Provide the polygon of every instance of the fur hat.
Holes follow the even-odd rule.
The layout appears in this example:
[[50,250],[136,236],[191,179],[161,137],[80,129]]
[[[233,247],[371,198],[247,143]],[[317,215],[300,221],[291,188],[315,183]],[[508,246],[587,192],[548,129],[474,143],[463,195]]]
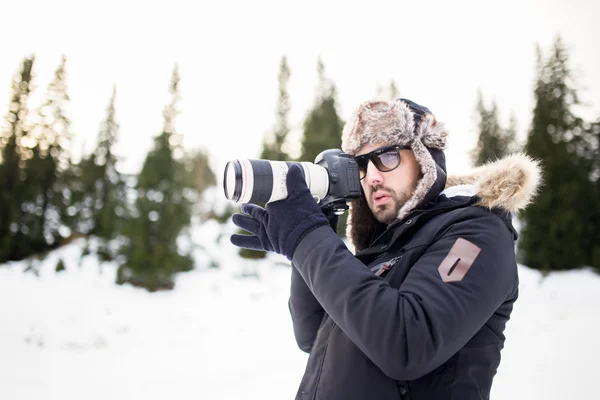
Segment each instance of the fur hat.
[[448,133],[442,123],[436,121],[435,117],[427,107],[421,106],[407,99],[400,99],[393,101],[368,101],[361,104],[353,113],[350,119],[343,129],[342,136],[342,151],[354,155],[359,148],[366,144],[376,144],[383,143],[391,145],[411,145],[418,141],[428,148],[444,150]]
[[[400,99],[393,101],[369,101],[361,104],[354,112],[342,131],[342,151],[354,155],[363,146],[367,144],[396,145],[410,145],[414,155],[421,168],[422,176],[412,196],[399,211],[397,219],[401,219],[407,215],[424,200],[438,178],[439,172],[446,174],[436,163],[432,155],[432,151],[441,153],[446,147],[448,133],[442,123],[437,121],[429,109],[406,99]],[[439,190],[443,190],[443,181]]]

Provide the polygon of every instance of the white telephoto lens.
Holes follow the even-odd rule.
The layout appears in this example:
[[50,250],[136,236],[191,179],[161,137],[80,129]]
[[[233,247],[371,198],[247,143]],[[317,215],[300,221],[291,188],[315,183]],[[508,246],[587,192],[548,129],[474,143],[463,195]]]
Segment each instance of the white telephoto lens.
[[327,196],[329,189],[329,177],[327,169],[318,165],[312,163],[306,162],[302,162],[302,167],[303,166],[307,183],[311,193],[317,202],[320,202],[323,198]]
[[[301,162],[304,173],[306,183],[309,188],[311,193],[317,202],[318,202],[326,196],[329,189],[329,179],[327,170],[325,168],[309,162]],[[273,173],[273,181],[271,197],[269,198],[269,202],[285,199],[288,195],[286,179],[289,168],[286,162],[278,161],[269,161],[271,165]]]
[[271,195],[268,202],[271,202],[287,198],[287,188],[286,181],[288,166],[285,162],[281,161],[269,161],[272,169],[273,180],[272,187]]
[[250,160],[246,159],[240,160],[242,172],[241,174],[242,178],[242,186],[240,198],[240,203],[249,203],[253,193],[254,187],[254,176],[252,166]]
[[[259,204],[277,201],[287,198],[288,194],[286,179],[290,163],[282,161],[258,160],[240,159],[229,162],[226,166],[224,177],[224,191],[227,198],[237,203],[250,203]],[[313,197],[319,202],[328,195],[329,185],[329,178],[327,168],[308,162],[302,162],[298,164],[302,167],[306,183]]]

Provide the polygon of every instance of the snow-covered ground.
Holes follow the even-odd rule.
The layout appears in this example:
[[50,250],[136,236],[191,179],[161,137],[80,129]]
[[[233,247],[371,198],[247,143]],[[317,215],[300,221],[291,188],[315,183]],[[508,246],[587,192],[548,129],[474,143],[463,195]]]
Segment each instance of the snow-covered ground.
[[[219,227],[211,221],[194,232],[196,242],[205,243],[210,257],[197,252],[198,270],[178,276],[175,290],[151,294],[139,289],[114,284],[115,268],[109,264],[101,268],[92,256],[79,260],[82,242],[76,242],[55,252],[39,265],[39,275],[22,272],[28,265],[23,262],[0,266],[0,399],[15,400],[41,399],[45,400],[218,399],[293,399],[308,357],[295,346],[287,304],[290,270],[282,258],[273,255],[266,261],[255,263],[241,260],[225,235],[219,245],[211,244]],[[520,267],[521,294],[506,332],[507,340],[502,363],[493,388],[492,399],[598,399],[596,384],[600,345],[599,339],[600,277],[588,271],[554,274],[546,278],[525,267]],[[221,262],[221,269],[203,268],[211,257]],[[68,270],[55,274],[54,269],[60,257]]]

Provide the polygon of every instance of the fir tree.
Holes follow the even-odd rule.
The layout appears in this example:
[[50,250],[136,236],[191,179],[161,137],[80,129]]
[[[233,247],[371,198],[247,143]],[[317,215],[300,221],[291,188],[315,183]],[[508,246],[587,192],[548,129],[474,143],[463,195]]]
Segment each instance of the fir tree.
[[511,116],[511,121],[508,129],[504,129],[500,124],[498,120],[498,110],[495,100],[489,109],[485,106],[481,92],[479,90],[476,111],[477,115],[478,137],[478,141],[476,149],[472,153],[473,163],[477,166],[502,158],[511,152],[514,147],[516,124],[515,118]]
[[504,139],[506,144],[505,147],[506,154],[514,153],[520,150],[519,145],[517,141],[517,120],[515,114],[511,113],[509,118],[509,122],[508,126],[504,131]]
[[118,140],[119,132],[119,126],[116,116],[116,88],[113,86],[113,92],[106,110],[106,116],[100,127],[95,148],[91,154],[83,158],[78,168],[79,179],[75,182],[76,186],[73,190],[75,206],[77,210],[76,222],[77,230],[107,240],[115,238],[121,231],[123,218],[127,216],[127,207],[126,185],[124,177],[117,169],[118,158],[113,151]]
[[545,272],[575,268],[591,264],[593,248],[595,239],[590,226],[596,215],[597,199],[591,195],[594,191],[589,168],[578,153],[574,144],[578,141],[580,120],[574,116],[570,109],[579,102],[568,65],[568,54],[562,42],[558,37],[546,61],[538,48],[538,74],[535,86],[535,105],[532,125],[526,144],[526,152],[535,158],[541,159],[544,169],[544,180],[545,184],[535,202],[523,214],[523,228],[521,233],[520,248],[523,261],[526,265]]
[[118,140],[120,128],[116,116],[116,88],[114,88],[106,110],[106,117],[101,123],[97,138],[96,145],[91,154],[84,157],[78,165],[73,168],[71,185],[72,199],[70,208],[73,214],[73,225],[76,231],[87,236],[92,235],[98,239],[95,251],[102,261],[113,261],[117,256],[117,248],[110,245],[110,241],[117,238],[121,235],[129,213],[129,207],[127,199],[127,184],[124,176],[118,171],[117,166],[119,159],[114,152],[114,148]]
[[589,218],[585,221],[584,236],[588,239],[586,248],[589,248],[590,259],[589,264],[594,267],[600,273],[600,120],[592,123],[587,123],[581,119],[577,119],[573,130],[573,134],[568,136],[567,150],[571,153],[576,153],[578,157],[579,167],[589,178],[591,184],[586,197],[587,203],[590,207],[590,211],[585,213],[585,217]]
[[592,180],[595,184],[598,193],[600,193],[600,119],[594,123],[590,125],[589,132],[590,143],[589,148],[589,156],[592,162]]
[[52,248],[58,246],[64,238],[60,228],[65,228],[67,210],[68,194],[67,175],[71,167],[69,150],[71,138],[70,127],[70,121],[66,114],[66,109],[70,101],[67,91],[66,76],[66,59],[64,55],[46,92],[45,100],[38,112],[38,122],[34,129],[34,137],[36,144],[33,148],[33,158],[27,162],[27,185],[35,192],[35,196],[24,209],[32,210],[29,214],[30,231],[29,240],[40,244],[41,250],[45,247]]
[[600,271],[600,120],[597,120],[595,123],[591,124],[587,132],[588,144],[588,159],[590,160],[591,168],[591,172],[590,176],[593,184],[595,186],[596,208],[596,212],[592,221],[590,221],[590,225],[593,230],[592,239],[593,244],[592,253],[592,264],[599,273]]
[[[343,122],[338,115],[336,107],[336,89],[333,83],[326,77],[324,64],[320,58],[317,65],[318,81],[317,94],[313,107],[309,112],[304,121],[304,129],[302,141],[302,150],[300,160],[305,161],[314,162],[316,156],[324,150],[341,148],[341,134],[343,126]],[[345,232],[347,213],[345,213],[339,218],[338,229],[338,233],[343,236]]]
[[309,112],[304,122],[304,126],[302,142],[302,149],[300,159],[302,161],[314,162],[316,156],[324,150],[334,148],[339,149],[341,146],[341,134],[343,123],[337,112],[336,105],[336,89],[333,83],[326,77],[324,64],[320,58],[317,65],[318,83],[317,94],[313,108]]
[[12,92],[7,117],[8,129],[1,134],[0,141],[1,157],[0,172],[0,263],[10,260],[18,260],[32,253],[32,249],[22,248],[28,243],[22,240],[22,235],[28,234],[27,229],[23,232],[20,222],[21,202],[27,197],[33,197],[26,189],[24,182],[26,178],[24,169],[27,161],[34,155],[31,149],[34,144],[29,136],[27,121],[29,112],[27,102],[32,89],[34,56],[24,58],[20,71],[16,75],[12,83]]
[[285,142],[290,131],[289,124],[289,114],[291,107],[287,86],[290,78],[290,70],[288,66],[286,57],[284,55],[281,60],[278,79],[278,99],[276,109],[276,119],[270,137],[265,137],[263,143],[263,147],[260,158],[276,161],[288,161],[289,157],[283,149]]
[[184,162],[185,164],[186,171],[189,175],[188,182],[190,186],[194,187],[198,195],[202,194],[207,188],[216,184],[216,177],[210,165],[210,160],[209,153],[203,149],[196,149],[186,153]]
[[177,113],[177,102],[179,98],[179,74],[176,66],[173,71],[170,89],[173,101],[165,107],[163,132],[154,138],[154,145],[145,160],[136,185],[137,196],[136,205],[136,214],[128,224],[127,234],[128,244],[121,249],[126,261],[118,268],[117,283],[129,283],[153,291],[163,289],[170,289],[174,287],[174,275],[179,272],[192,270],[193,264],[190,255],[180,251],[178,240],[190,223],[192,203],[189,194],[191,189],[186,181],[185,166],[181,158],[181,140],[175,129],[175,120]]

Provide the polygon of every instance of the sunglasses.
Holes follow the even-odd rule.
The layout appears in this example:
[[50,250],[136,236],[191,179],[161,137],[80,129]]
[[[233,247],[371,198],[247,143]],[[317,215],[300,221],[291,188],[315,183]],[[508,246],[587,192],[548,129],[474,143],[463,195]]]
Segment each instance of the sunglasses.
[[400,154],[400,150],[409,149],[412,147],[405,145],[395,145],[391,146],[386,146],[375,150],[366,154],[354,157],[359,169],[359,176],[361,181],[366,175],[369,159],[377,169],[382,172],[389,172],[397,168],[400,164],[401,159]]

